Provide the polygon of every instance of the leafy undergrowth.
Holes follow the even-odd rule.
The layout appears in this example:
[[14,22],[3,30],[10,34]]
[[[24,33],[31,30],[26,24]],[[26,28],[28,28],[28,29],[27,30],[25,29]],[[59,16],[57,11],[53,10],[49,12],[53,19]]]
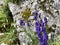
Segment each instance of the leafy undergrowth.
[[60,45],[60,35],[58,35],[57,39],[58,37],[58,41],[53,42],[51,39],[49,41],[48,39],[49,45]]
[[16,38],[15,34],[15,30],[14,32],[15,28],[13,26],[12,27],[11,26],[9,30],[11,31],[4,33],[4,35],[2,36],[0,36],[0,44],[3,43],[7,43],[5,44],[11,45],[15,43],[16,42],[14,42]]

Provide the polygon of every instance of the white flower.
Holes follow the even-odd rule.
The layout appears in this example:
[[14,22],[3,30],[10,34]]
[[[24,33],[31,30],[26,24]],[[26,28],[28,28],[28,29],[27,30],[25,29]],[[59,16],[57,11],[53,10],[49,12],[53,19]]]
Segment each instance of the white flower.
[[51,39],[51,33],[48,34],[48,39]]
[[4,43],[3,43],[0,45],[8,45]]
[[30,16],[29,19],[29,20],[34,18],[34,16]]
[[4,35],[4,33],[0,33],[0,37],[2,35]]
[[54,13],[55,12],[58,10],[54,9]]
[[20,20],[17,20],[16,23],[16,25],[20,26]]
[[47,7],[46,10],[49,10],[49,7]]
[[16,27],[16,24],[14,22],[14,27]]
[[28,5],[29,5],[29,2],[27,0],[25,4]]
[[19,33],[21,29],[19,28],[16,29]]
[[44,0],[41,0],[42,3]]
[[22,44],[25,45],[25,43]]

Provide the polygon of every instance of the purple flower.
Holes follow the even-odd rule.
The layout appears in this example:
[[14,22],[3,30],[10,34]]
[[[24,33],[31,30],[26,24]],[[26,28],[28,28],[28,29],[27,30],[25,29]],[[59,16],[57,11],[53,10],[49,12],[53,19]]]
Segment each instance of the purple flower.
[[42,20],[40,20],[40,26],[44,26],[44,24]]
[[31,26],[30,22],[27,22],[27,26]]
[[38,39],[40,40],[43,36],[41,32],[41,31],[37,33],[38,35]]
[[36,30],[37,33],[41,33],[41,30],[39,26],[38,27],[37,25]]
[[41,15],[41,14],[42,13],[38,14],[39,19]]
[[34,15],[34,20],[37,20],[37,15]]
[[36,10],[35,12],[34,10],[33,15],[37,15],[38,14]]
[[46,32],[46,28],[44,27],[42,27],[42,32]]
[[34,20],[37,20],[37,13],[38,15],[37,11],[35,11],[33,12],[34,18]]
[[44,45],[44,42],[43,42],[41,43],[40,44],[40,45]]
[[48,40],[48,36],[46,32],[44,32],[43,37],[43,39],[47,41]]
[[48,40],[48,36],[46,30],[46,28],[44,27],[42,27],[43,37],[43,39]]
[[44,27],[44,23],[41,23],[41,26]]
[[36,22],[35,25],[37,34],[38,33],[40,33],[41,29],[40,30],[39,22]]
[[43,37],[43,36],[38,40],[40,41],[40,45],[44,45],[44,41],[42,37]]
[[40,24],[43,23],[42,18],[40,21]]
[[45,24],[47,24],[47,18],[44,18],[44,20],[45,22],[42,21],[42,18],[41,20],[36,22],[35,24],[37,35],[38,33],[38,37],[40,44],[41,45],[48,45],[47,40],[48,42],[48,37],[44,23]]
[[20,20],[20,24],[21,26],[25,25],[24,21],[22,20]]
[[48,45],[48,44],[47,40],[44,40],[44,45]]
[[44,17],[45,24],[47,24],[47,22],[48,22],[46,17]]
[[36,21],[35,26],[39,26],[39,22],[37,22]]

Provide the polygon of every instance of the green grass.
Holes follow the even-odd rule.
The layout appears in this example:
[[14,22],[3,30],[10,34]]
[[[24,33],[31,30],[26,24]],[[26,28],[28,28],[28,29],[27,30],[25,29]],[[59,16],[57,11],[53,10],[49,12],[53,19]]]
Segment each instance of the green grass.
[[15,29],[12,25],[12,28],[11,26],[9,30],[11,31],[4,33],[4,36],[1,36],[0,39],[0,43],[4,43],[3,42],[9,45],[12,43],[15,43],[13,42],[16,38],[14,30],[15,32]]

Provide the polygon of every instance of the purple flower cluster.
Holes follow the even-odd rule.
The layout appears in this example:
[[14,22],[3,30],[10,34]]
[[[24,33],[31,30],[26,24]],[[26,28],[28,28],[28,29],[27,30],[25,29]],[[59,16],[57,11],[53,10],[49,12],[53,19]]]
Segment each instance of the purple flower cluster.
[[[20,26],[24,26],[25,24],[24,20],[21,19],[20,22]],[[30,21],[27,21],[27,26],[31,26]]]
[[46,22],[43,23],[47,24],[47,22],[48,22],[46,17],[44,17],[44,21]]
[[22,26],[25,25],[24,20],[21,19],[20,22],[21,27]]
[[[40,17],[41,13],[40,14],[39,16],[37,11],[35,11],[34,13],[33,11],[34,19],[36,22],[35,23],[36,31],[38,35],[38,40],[39,38],[40,45],[48,45],[48,36],[46,30],[45,25],[47,25],[47,21],[48,22],[46,17],[44,17],[44,23],[42,19],[38,20],[40,18],[42,17]],[[20,20],[20,24],[21,26],[25,25],[24,20]],[[27,26],[31,26],[30,21],[27,21]]]
[[[45,26],[47,23],[47,19],[48,18],[44,17],[44,23],[42,19],[41,18],[38,22],[37,18],[38,14],[37,16],[36,12],[34,12],[34,20],[36,20],[35,27],[36,27],[36,31],[38,35],[38,40],[39,38],[40,45],[48,45],[48,37]],[[40,14],[39,17],[40,19]],[[36,16],[35,17],[35,15],[36,15]]]
[[36,22],[35,24],[36,28],[36,33],[37,31],[39,42],[40,40],[40,45],[48,45],[47,40],[48,42],[48,36],[46,30],[45,26],[44,28],[45,24],[41,19],[40,22]]
[[34,13],[33,11],[34,19],[35,20],[37,20],[37,14],[38,14],[36,10]]

